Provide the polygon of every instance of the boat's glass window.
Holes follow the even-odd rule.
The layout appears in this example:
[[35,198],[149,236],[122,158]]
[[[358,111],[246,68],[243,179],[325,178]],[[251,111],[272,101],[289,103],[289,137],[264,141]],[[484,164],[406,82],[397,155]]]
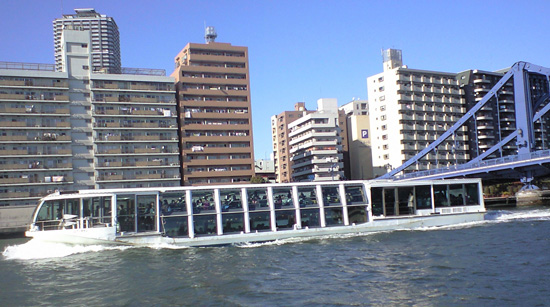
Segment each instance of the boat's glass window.
[[294,228],[295,223],[296,219],[295,210],[277,210],[276,212],[275,210],[276,223],[277,229],[280,230],[290,229]]
[[271,230],[271,224],[270,213],[271,212],[267,211],[260,212],[251,212],[249,213],[250,225],[250,230],[253,231]]
[[249,208],[250,211],[260,209],[265,209],[269,208],[269,206],[267,196],[267,189],[265,188],[248,188],[247,191],[248,204]]
[[447,191],[448,193],[448,186],[446,185],[435,185],[433,186],[434,190],[434,193],[435,207],[446,207],[450,206]]
[[132,194],[128,195],[117,195],[117,220],[119,224],[119,228],[121,232],[127,231],[131,232],[135,231],[135,195]]
[[431,194],[431,187],[429,186],[416,186],[415,188],[416,208],[419,209],[431,209],[432,207]]
[[242,201],[241,196],[241,189],[220,189],[220,196],[221,208],[222,212],[237,211],[243,211]]
[[138,231],[148,231],[157,230],[156,225],[157,219],[155,218],[156,214],[157,195],[137,195],[138,219]]
[[334,226],[343,225],[343,209],[340,207],[333,207],[329,208],[325,208],[325,220],[326,226]]
[[223,233],[226,234],[234,233],[238,233],[244,231],[244,217],[243,213],[223,213],[222,216]]
[[84,210],[85,218],[86,216],[86,204],[91,207],[91,211],[89,216],[89,220],[91,224],[87,226],[92,227],[98,225],[104,225],[110,223],[111,219],[111,197],[95,197],[91,199],[91,204],[83,198]]
[[324,206],[341,206],[342,204],[340,199],[339,188],[338,186],[322,186],[322,192],[323,196]]
[[479,193],[478,184],[474,183],[470,184],[465,184],[466,196],[466,205],[479,205]]
[[192,193],[192,202],[193,214],[215,212],[214,191],[212,190],[193,190]]
[[301,226],[304,227],[319,227],[320,225],[320,211],[317,207],[313,209],[302,209],[300,210],[301,220]]
[[161,211],[163,215],[183,215],[187,213],[186,199],[186,195],[185,191],[172,191],[159,194],[159,199],[161,206]]
[[450,198],[451,206],[464,206],[465,204],[465,199],[464,197],[465,193],[462,184],[454,184],[449,186],[449,194]]
[[188,237],[188,216],[182,216],[172,215],[170,216],[163,216],[162,220],[163,232],[169,237]]
[[414,187],[399,187],[398,190],[398,214],[401,215],[409,215],[414,214]]
[[203,215],[197,215],[193,217],[194,227],[194,233],[199,236],[202,235],[213,235],[217,234],[216,214],[207,214]]
[[366,223],[368,220],[366,206],[362,205],[364,206],[352,206],[347,208],[348,212],[348,217],[350,225],[351,224],[359,224]]
[[287,207],[293,207],[292,189],[290,188],[273,188],[273,192],[274,204],[275,209],[281,209]]
[[362,185],[356,186],[345,185],[345,191],[347,204],[348,206],[354,204],[363,204],[367,203],[365,196],[364,190]]
[[372,213],[375,216],[383,216],[384,214],[383,199],[383,188],[379,187],[372,187],[371,189]]
[[60,219],[62,218],[63,212],[63,201],[61,200],[50,200],[43,203],[37,216],[37,221],[55,220]]
[[67,199],[65,205],[65,209],[63,213],[63,214],[68,216],[69,217],[79,218],[80,216],[80,200],[78,199]]
[[298,186],[298,190],[299,202],[300,208],[310,207],[314,206],[315,207],[319,206],[318,205],[316,194],[316,187],[314,186],[303,186],[299,187]]
[[385,215],[388,216],[392,216],[396,214],[396,206],[395,189],[393,188],[384,188],[384,201]]

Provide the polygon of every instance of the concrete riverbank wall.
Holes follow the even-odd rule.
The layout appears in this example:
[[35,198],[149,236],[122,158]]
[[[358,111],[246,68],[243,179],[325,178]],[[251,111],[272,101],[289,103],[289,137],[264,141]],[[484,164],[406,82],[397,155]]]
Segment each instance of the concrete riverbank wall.
[[32,219],[32,215],[36,207],[37,206],[8,206],[6,207],[0,207],[0,235],[10,235],[23,234],[27,228],[30,224]]

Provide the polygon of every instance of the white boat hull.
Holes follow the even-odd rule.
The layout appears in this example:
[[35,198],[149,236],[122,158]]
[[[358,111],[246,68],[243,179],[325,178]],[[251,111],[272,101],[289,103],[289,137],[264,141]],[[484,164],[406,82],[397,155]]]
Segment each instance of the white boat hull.
[[474,212],[471,213],[405,217],[385,218],[375,219],[367,223],[356,225],[316,228],[308,228],[278,231],[272,231],[205,236],[201,236],[193,238],[167,237],[157,232],[135,233],[116,234],[116,227],[89,228],[84,230],[68,229],[52,231],[28,231],[26,235],[37,240],[62,243],[87,245],[110,244],[148,246],[163,245],[186,246],[206,246],[261,242],[295,238],[324,236],[397,230],[444,226],[480,221],[484,219],[484,212]]

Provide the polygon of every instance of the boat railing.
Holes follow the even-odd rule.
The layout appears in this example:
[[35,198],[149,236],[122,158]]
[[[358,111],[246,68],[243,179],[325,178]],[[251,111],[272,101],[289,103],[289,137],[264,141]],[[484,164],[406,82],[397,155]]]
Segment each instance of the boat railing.
[[34,223],[35,227],[42,231],[51,230],[74,229],[78,229],[98,227],[109,227],[111,224],[111,217],[88,217],[80,218],[75,215],[66,215],[61,218],[50,220],[41,220]]

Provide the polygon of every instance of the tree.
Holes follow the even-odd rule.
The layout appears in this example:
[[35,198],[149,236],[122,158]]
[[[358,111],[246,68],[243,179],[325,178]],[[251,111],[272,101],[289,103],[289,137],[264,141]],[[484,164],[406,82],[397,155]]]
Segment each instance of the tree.
[[253,184],[257,184],[266,183],[266,181],[262,176],[256,175],[252,177],[251,178],[250,182]]

